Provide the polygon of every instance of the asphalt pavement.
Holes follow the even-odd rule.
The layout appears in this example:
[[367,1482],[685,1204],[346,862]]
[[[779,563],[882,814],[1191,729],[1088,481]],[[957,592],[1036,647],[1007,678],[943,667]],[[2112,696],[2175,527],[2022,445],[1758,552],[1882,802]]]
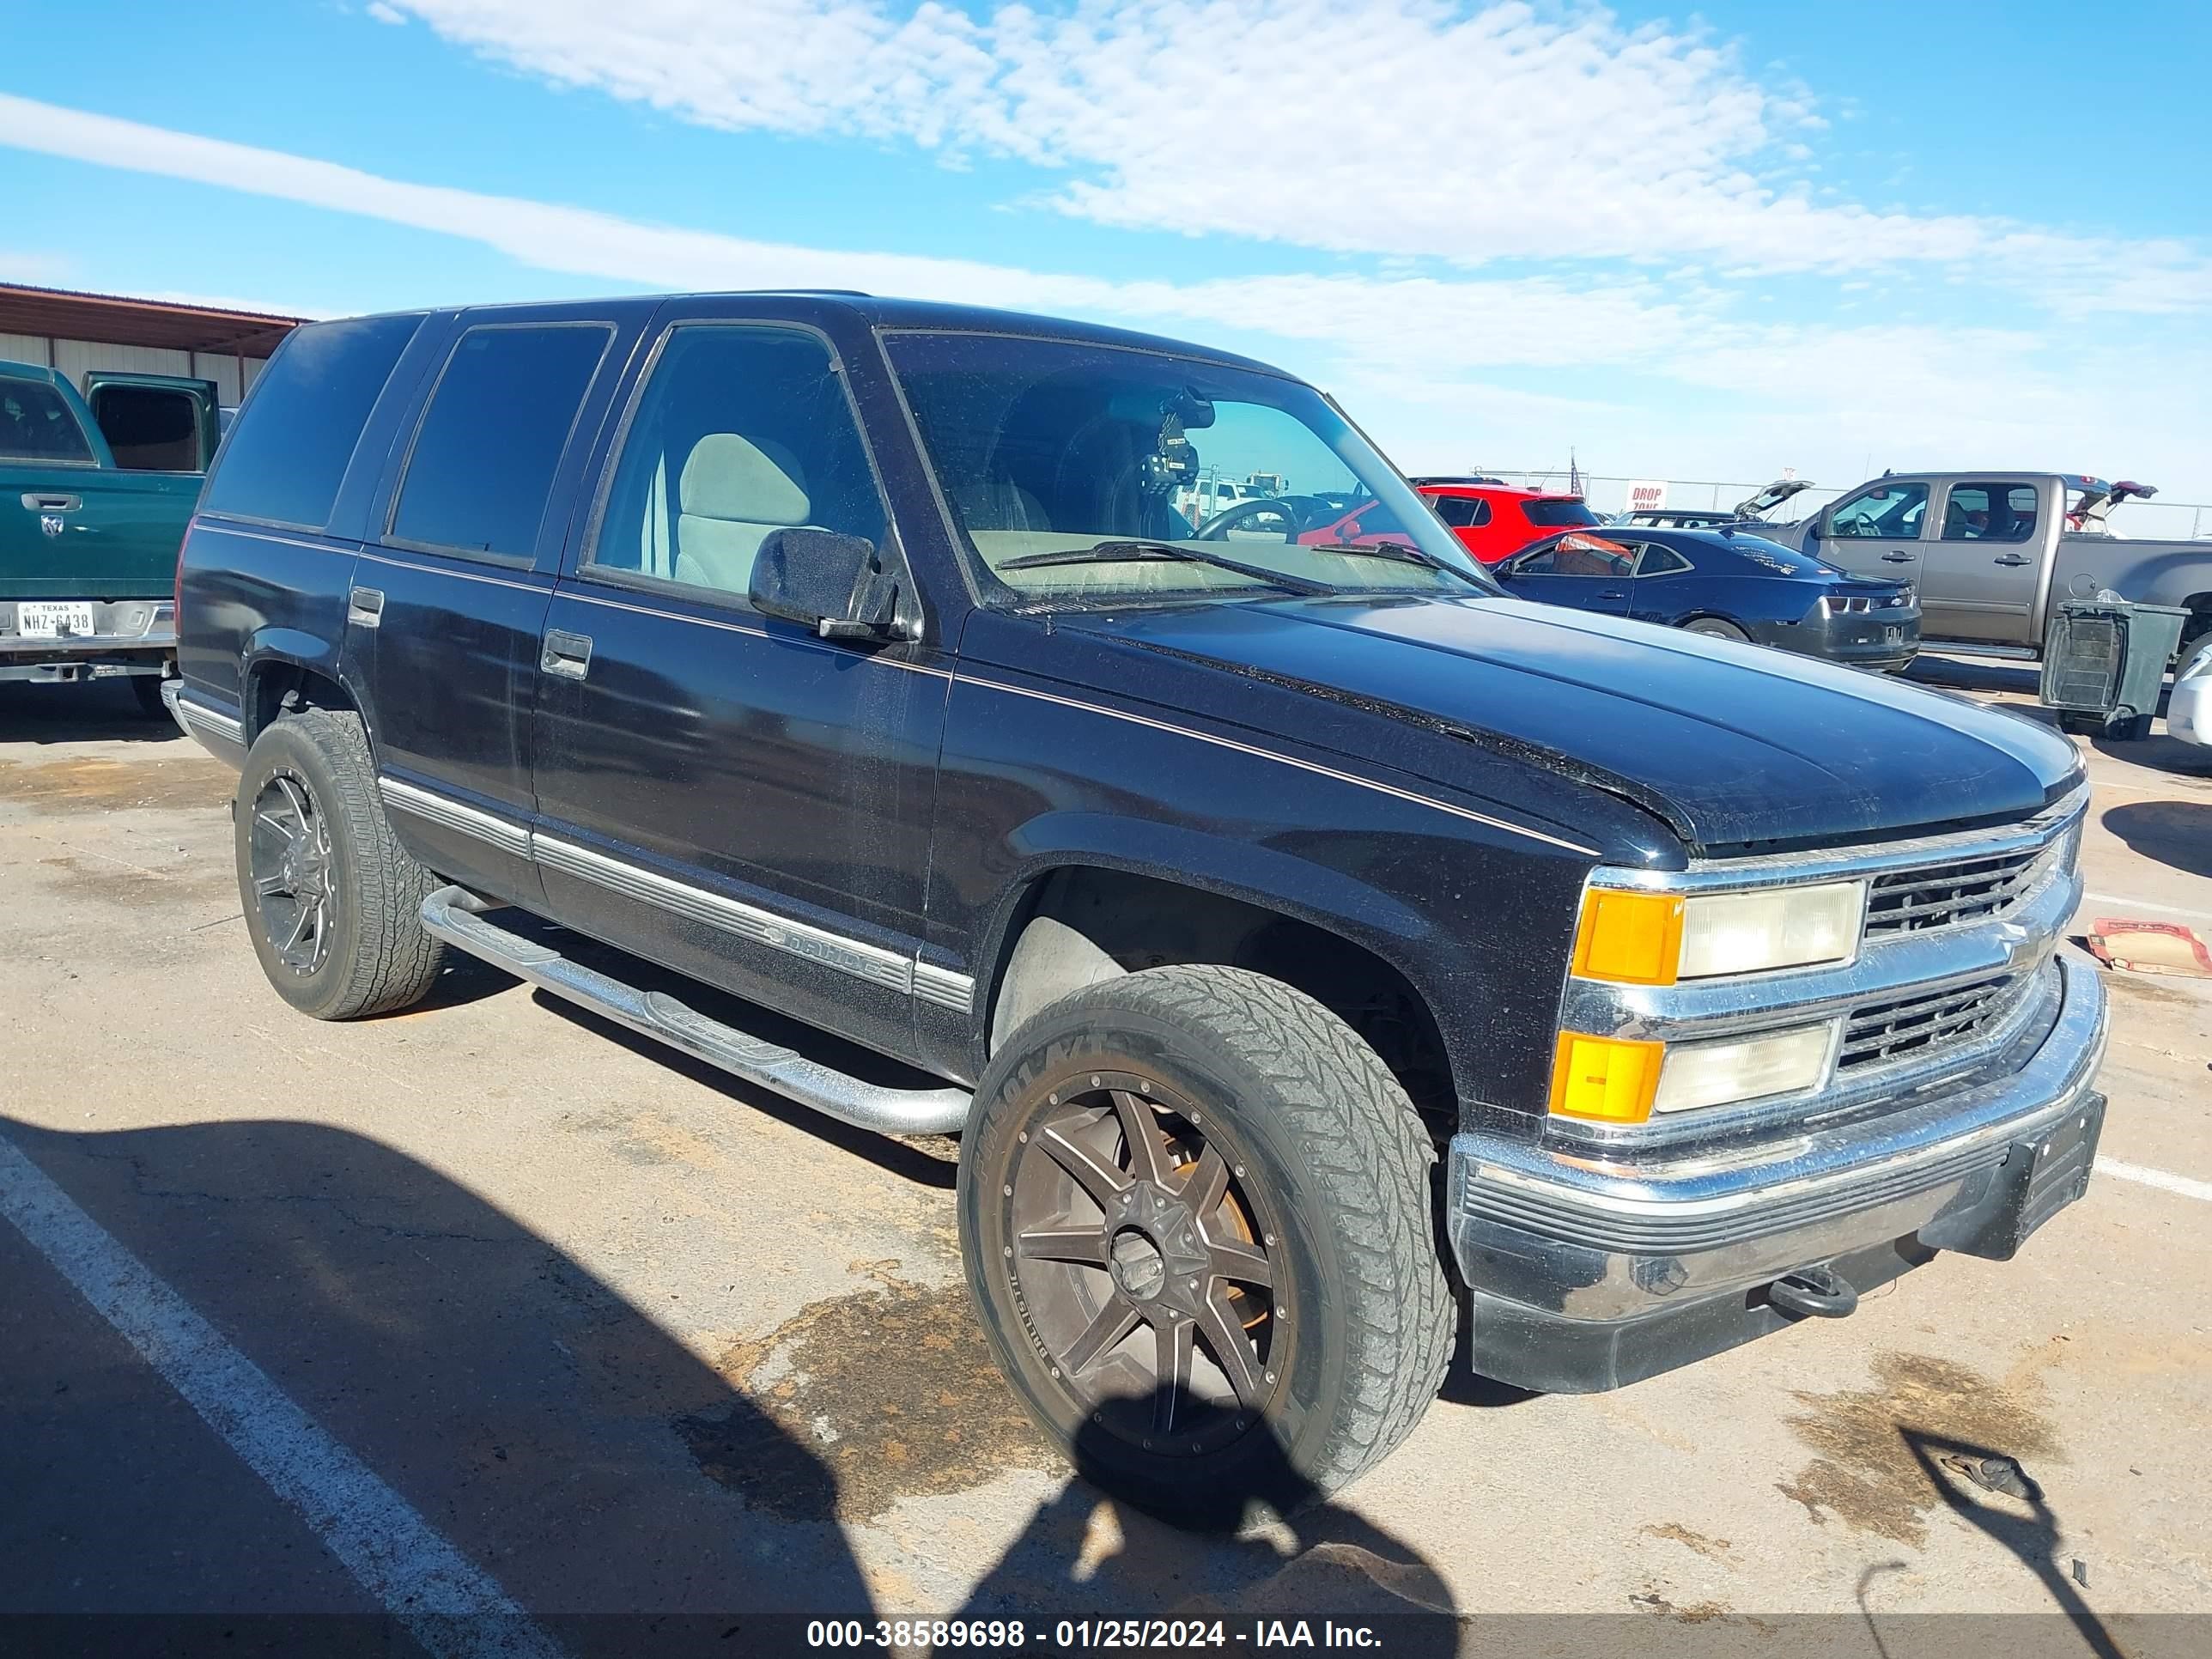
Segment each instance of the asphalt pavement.
[[[422,1010],[344,1026],[302,1020],[269,992],[245,938],[230,862],[227,771],[112,687],[0,689],[0,1650],[549,1653],[769,1650],[805,1631],[746,1619],[939,1620],[1223,1619],[1228,1647],[1262,1645],[1272,1620],[1327,1612],[1395,1651],[1562,1651],[1656,1641],[1718,1653],[2159,1655],[2212,1652],[2212,983],[2105,970],[2115,1015],[2100,1175],[2013,1263],[1942,1256],[1861,1307],[1609,1395],[1528,1397],[1460,1375],[1396,1457],[1319,1512],[1229,1539],[1199,1539],[1122,1510],[1073,1479],[1028,1430],[983,1353],[958,1275],[949,1143],[877,1140],[750,1091],[465,962]],[[2082,915],[2181,921],[2212,939],[2212,757],[2160,731],[2140,744],[2084,744],[2094,789]],[[1973,696],[2032,704],[2027,671],[1929,659],[1917,676]],[[2025,1493],[1988,1489],[1964,1473],[1992,1455],[2017,1462]]]

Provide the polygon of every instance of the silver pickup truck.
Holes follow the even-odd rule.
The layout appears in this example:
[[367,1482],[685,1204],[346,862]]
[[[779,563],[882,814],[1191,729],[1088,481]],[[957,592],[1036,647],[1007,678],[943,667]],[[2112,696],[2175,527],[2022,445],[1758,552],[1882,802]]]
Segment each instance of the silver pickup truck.
[[2051,608],[2066,599],[2109,589],[2133,601],[2184,607],[2194,613],[2184,627],[2180,659],[2212,647],[2212,540],[2130,540],[2113,535],[2106,516],[2124,501],[2153,493],[2141,485],[2110,483],[2081,475],[1986,471],[1895,473],[1863,483],[1811,518],[1761,529],[1759,534],[1820,556],[1855,574],[1911,580],[1918,588],[1924,641],[2006,655],[2039,655]]

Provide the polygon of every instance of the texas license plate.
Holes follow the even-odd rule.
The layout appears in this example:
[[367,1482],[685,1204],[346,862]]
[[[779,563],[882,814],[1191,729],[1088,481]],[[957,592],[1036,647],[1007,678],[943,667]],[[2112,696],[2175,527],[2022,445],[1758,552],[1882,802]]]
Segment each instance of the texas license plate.
[[68,635],[90,635],[94,630],[94,607],[89,602],[52,602],[20,601],[16,607],[16,631],[21,638],[57,639]]

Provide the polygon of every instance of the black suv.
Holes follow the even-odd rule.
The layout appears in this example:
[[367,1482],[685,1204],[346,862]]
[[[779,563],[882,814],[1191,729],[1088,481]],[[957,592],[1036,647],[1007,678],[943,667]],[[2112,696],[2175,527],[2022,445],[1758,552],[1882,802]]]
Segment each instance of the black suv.
[[[1098,1481],[1155,1507],[1297,1499],[1347,1482],[1404,1438],[1438,1388],[1463,1304],[1478,1370],[1542,1390],[1608,1389],[1810,1316],[1832,1316],[1939,1248],[2002,1257],[2085,1186],[2100,1122],[2101,988],[2053,951],[2075,898],[2083,777],[2066,742],[2009,714],[1765,650],[1520,602],[1501,592],[1329,399],[1258,362],[1064,321],[839,295],[752,294],[394,314],[301,328],[268,367],[229,436],[181,556],[178,720],[240,769],[235,863],[256,950],[278,994],[314,1018],[369,1015],[422,998],[453,947],[838,1119],[887,1133],[960,1134],[959,1227],[982,1330],[1027,1407]],[[1302,543],[1291,514],[1189,517],[1194,481],[1216,473],[1374,501],[1354,545]]]

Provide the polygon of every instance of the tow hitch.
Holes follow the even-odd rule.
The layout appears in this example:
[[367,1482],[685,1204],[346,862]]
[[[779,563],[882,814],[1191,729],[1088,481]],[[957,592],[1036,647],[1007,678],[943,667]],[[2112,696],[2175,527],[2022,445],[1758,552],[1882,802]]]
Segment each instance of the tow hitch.
[[1786,1313],[1800,1316],[1837,1319],[1847,1316],[1856,1310],[1859,1298],[1857,1290],[1826,1267],[1814,1266],[1796,1269],[1768,1286],[1769,1304]]

